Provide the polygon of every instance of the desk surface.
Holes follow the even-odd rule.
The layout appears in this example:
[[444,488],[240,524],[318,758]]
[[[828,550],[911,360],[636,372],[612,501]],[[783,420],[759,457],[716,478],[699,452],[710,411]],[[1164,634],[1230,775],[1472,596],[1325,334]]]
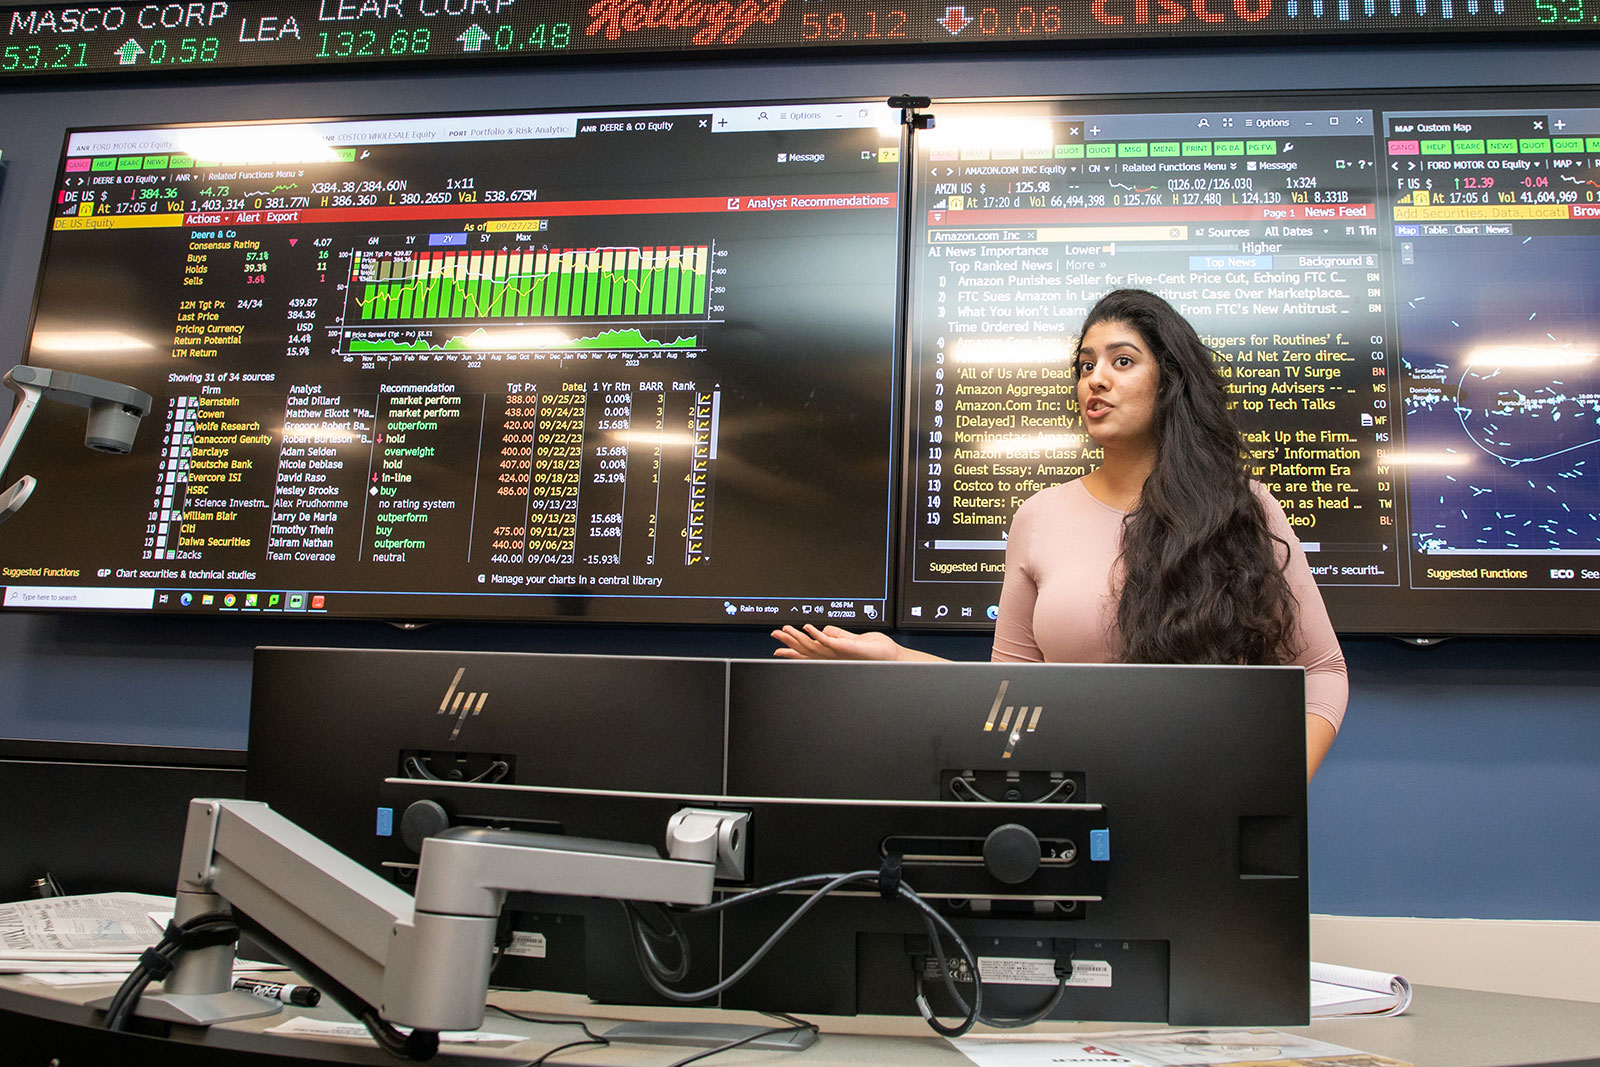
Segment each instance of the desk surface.
[[[1600,1004],[1418,986],[1408,1015],[1392,1019],[1322,1019],[1305,1028],[1283,1028],[1325,1041],[1427,1067],[1527,1067],[1558,1064],[1600,1065]],[[824,1036],[805,1053],[732,1050],[705,1062],[718,1067],[968,1067],[971,1062],[917,1020],[874,1017],[848,1018],[818,1018]],[[369,1042],[312,1039],[262,1032],[296,1015],[343,1021],[349,1017],[326,1002],[317,1009],[288,1008],[280,1015],[204,1029],[175,1028],[171,1040],[210,1049],[273,1054],[313,1061],[392,1065],[398,1063]],[[763,1017],[737,1013],[594,1006],[577,997],[546,994],[494,992],[490,1002],[522,1012],[584,1020],[600,1033],[619,1020],[646,1018],[763,1022]],[[515,1045],[447,1045],[433,1062],[444,1067],[481,1067],[495,1063],[525,1063],[581,1035],[576,1027],[540,1025],[489,1012],[484,1030],[527,1036]],[[16,975],[0,976],[0,1011],[77,1027],[95,1026],[98,1016],[85,1004],[114,990],[114,986],[53,987]],[[604,1049],[576,1049],[548,1061],[578,1067],[664,1067],[692,1050],[657,1046],[616,1044]],[[1145,1027],[1084,1024],[1051,1028],[1076,1033]]]

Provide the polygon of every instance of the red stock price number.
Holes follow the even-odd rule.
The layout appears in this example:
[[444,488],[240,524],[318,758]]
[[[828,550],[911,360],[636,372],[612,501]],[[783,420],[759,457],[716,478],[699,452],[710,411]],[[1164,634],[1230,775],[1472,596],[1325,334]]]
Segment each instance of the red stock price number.
[[904,10],[892,10],[884,11],[868,10],[853,17],[842,11],[822,12],[807,12],[802,17],[801,37],[805,40],[830,40],[872,38],[904,38],[908,16]]
[[806,41],[840,41],[882,38],[934,39],[929,34],[948,33],[952,43],[986,37],[1006,38],[1058,36],[1083,37],[1133,30],[1163,32],[1180,23],[1194,27],[1240,27],[1259,23],[1273,14],[1275,0],[1092,0],[1087,9],[1065,14],[1061,4],[951,5],[929,25],[908,24],[908,14],[901,9],[809,12],[802,16],[801,38]]
[[[951,7],[936,22],[950,33],[952,40],[969,39],[974,36],[1026,36],[1034,34],[1059,34],[1063,28],[1063,15],[1061,6],[1021,4],[1017,6]],[[809,12],[802,16],[801,38],[808,41],[831,41],[878,38],[907,38],[907,12],[898,9],[870,10],[860,12]]]

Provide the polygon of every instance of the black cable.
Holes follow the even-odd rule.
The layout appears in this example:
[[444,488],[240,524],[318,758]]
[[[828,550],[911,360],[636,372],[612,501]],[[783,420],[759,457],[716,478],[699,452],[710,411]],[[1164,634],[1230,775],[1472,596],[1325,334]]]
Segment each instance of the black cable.
[[[846,885],[859,882],[877,883],[879,871],[861,870],[838,875],[819,875],[800,877],[741,893],[688,911],[689,915],[708,915],[775,894],[801,888],[816,888],[742,964],[723,980],[702,990],[684,991],[669,988],[661,974],[660,961],[646,941],[646,935],[632,910],[628,909],[630,933],[643,976],[659,995],[678,1003],[691,1003],[715,997],[744,978],[807,913],[829,894]],[[976,979],[978,962],[964,941],[947,920],[902,881],[897,890],[898,897],[923,911],[923,919],[929,930],[940,929],[950,938]],[[959,1036],[969,1031],[981,1014],[982,985],[976,982],[972,1006],[968,1007],[963,998],[955,997],[967,1014],[956,1027],[948,1027],[934,1019],[924,1000],[918,1006],[928,1024],[943,1036]],[[943,951],[938,934],[933,934],[933,941],[942,961]]]
[[[1073,972],[1070,960],[1064,964],[1057,960],[1056,971],[1059,980],[1051,997],[1039,1010],[1025,1017],[1010,1018],[989,1016],[973,1012],[978,1022],[990,1027],[1000,1029],[1022,1028],[1044,1020],[1050,1016],[1063,999]],[[955,986],[937,931],[925,916],[924,921],[931,945],[947,990],[958,1007],[965,1012],[969,1010],[965,1000]],[[922,972],[914,959],[913,966],[919,1009],[927,1004]],[[943,1032],[928,1015],[932,1008],[924,1010],[924,1016],[936,1031]],[[981,978],[974,972],[975,988],[981,996]]]
[[1062,1001],[1067,990],[1070,973],[1070,969],[1059,981],[1052,995],[1042,1007],[1028,1016],[1015,1018],[1001,1018],[984,1016],[979,1019],[984,1025],[995,1028],[1020,1028],[1032,1025],[1048,1018]]
[[[914,1001],[925,1022],[937,1033],[946,1037],[962,1036],[978,1019],[978,1008],[969,1005],[956,987],[954,976],[950,972],[948,959],[937,929],[927,915],[923,915],[923,922],[938,969],[947,991],[964,1016],[962,1022],[951,1028],[938,1020],[926,996],[921,968],[925,965],[924,961],[912,958],[915,994]],[[972,970],[976,1002],[981,998],[981,981],[976,970]]]
[[607,1047],[612,1043],[607,1037],[594,1033],[584,1021],[576,1019],[558,1019],[538,1016],[513,1010],[492,1003],[486,1005],[486,1009],[495,1011],[517,1020],[544,1025],[563,1025],[579,1027],[585,1035],[585,1039],[573,1041],[553,1048],[544,1053],[537,1059],[528,1063],[523,1067],[540,1067],[556,1054],[570,1049],[584,1047]]
[[384,1051],[397,1058],[411,1060],[428,1060],[436,1054],[438,1045],[438,1032],[415,1028],[409,1034],[403,1034],[380,1016],[375,1008],[356,993],[249,916],[236,913],[235,918],[264,949],[313,984],[351,1016],[364,1024],[375,1041]]
[[210,913],[191,918],[182,924],[169,923],[158,943],[141,954],[138,962],[108,1003],[104,1027],[109,1030],[124,1030],[145,988],[153,981],[164,980],[174,969],[176,959],[186,951],[235,943],[239,936],[239,928],[234,916],[224,913]]
[[[923,912],[922,918],[947,991],[964,1014],[963,1019],[953,1027],[941,1023],[936,1017],[922,990],[920,973],[918,972],[916,1005],[925,1022],[937,1033],[946,1037],[959,1037],[968,1032],[981,1017],[983,990],[977,959],[960,936],[945,918],[908,888],[905,895]],[[939,932],[941,928],[949,934],[968,967],[974,983],[972,1003],[970,1007],[956,988]]]
[[815,1024],[777,1013],[769,1013],[791,1020],[790,1025],[768,1028],[756,1031],[742,1038],[700,1051],[672,1063],[667,1067],[682,1067],[706,1058],[747,1045],[753,1042],[769,1036],[807,1031],[817,1033],[820,1028]]
[[[959,799],[964,799],[960,794],[963,787],[968,794],[980,802],[992,804],[1001,802],[982,793],[974,783],[961,776],[951,778],[949,789],[951,793]],[[1024,803],[1037,804],[1049,803],[1064,790],[1069,790],[1068,795],[1075,791],[1075,784],[1071,778],[1064,778],[1047,793],[1031,801]]]
[[550,1058],[558,1053],[574,1048],[589,1047],[607,1047],[612,1043],[603,1037],[593,1040],[578,1040],[554,1047],[526,1065],[526,1067],[541,1067],[548,1062]]
[[584,1020],[576,1019],[552,1018],[521,1012],[491,1003],[486,1005],[487,1009],[495,1011],[514,1019],[531,1023],[545,1025],[566,1025],[579,1027],[590,1041],[609,1043],[608,1039],[591,1031]]
[[[690,946],[675,916],[658,907],[656,911],[666,930],[652,928],[638,902],[621,901],[622,906],[629,917],[630,930],[637,933],[632,939],[636,958],[642,967],[648,968],[666,982],[681,981],[688,974],[690,967]],[[678,963],[670,967],[662,961],[655,946],[669,944],[676,948]]]
[[[800,919],[836,888],[854,882],[877,878],[877,871],[858,871],[842,875],[830,876],[824,875],[792,880],[788,883],[779,883],[704,906],[691,909],[689,915],[711,914],[738,903],[743,903],[777,892],[786,884],[814,884],[820,880],[823,886],[802,903],[753,954],[728,977],[703,990],[691,992],[678,991],[666,986],[658,973],[647,965],[644,969],[644,977],[658,994],[679,1003],[691,1003],[715,997],[742,979]],[[648,950],[641,946],[642,936],[636,924],[630,922],[630,933],[634,940],[636,955],[643,959],[648,955]]]

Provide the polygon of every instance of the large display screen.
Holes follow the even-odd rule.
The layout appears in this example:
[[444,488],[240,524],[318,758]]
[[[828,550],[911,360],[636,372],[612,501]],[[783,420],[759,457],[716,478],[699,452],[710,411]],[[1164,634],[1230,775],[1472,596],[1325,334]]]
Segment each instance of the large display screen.
[[1547,91],[1491,94],[938,103],[935,129],[917,135],[911,289],[911,358],[900,624],[969,629],[995,616],[1010,515],[1030,493],[1091,470],[1097,456],[1077,413],[1071,358],[1077,330],[1096,297],[1115,287],[1149,288],[1166,296],[1222,355],[1256,475],[1286,507],[1339,630],[1407,634],[1595,631],[1600,607],[1600,301],[1600,94]]
[[67,136],[37,301],[28,362],[125,382],[157,398],[129,457],[100,457],[83,450],[81,416],[61,405],[41,407],[10,472],[37,476],[40,486],[0,541],[6,607],[437,618],[508,618],[759,623],[823,618],[872,625],[888,610],[899,357],[899,115],[878,100],[575,113],[492,114],[78,131]]
[[569,56],[656,54],[701,55],[755,50],[813,52],[904,50],[964,50],[988,46],[1044,46],[1091,41],[1140,43],[1178,40],[1293,41],[1333,38],[1452,38],[1513,33],[1549,40],[1591,38],[1600,21],[1596,0],[1267,0],[1005,0],[957,5],[944,0],[349,0],[177,0],[86,5],[77,2],[20,6],[0,13],[0,78],[57,77],[114,73],[134,76],[282,66],[313,68],[422,62],[466,68],[498,62],[543,63]]

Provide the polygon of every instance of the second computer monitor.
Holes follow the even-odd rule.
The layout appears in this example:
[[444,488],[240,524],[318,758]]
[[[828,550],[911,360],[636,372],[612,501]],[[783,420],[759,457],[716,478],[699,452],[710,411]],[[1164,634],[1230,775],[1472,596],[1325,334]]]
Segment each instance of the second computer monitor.
[[[1103,899],[999,906],[953,900],[940,903],[977,953],[990,1015],[1024,1017],[1050,999],[1058,967],[1070,960],[1074,976],[1051,1018],[1281,1026],[1308,1021],[1308,935],[1303,672],[1298,668],[1089,665],[802,663],[749,661],[730,665],[728,792],[732,795],[915,800],[1080,802],[1104,805],[1108,831],[1096,842],[1080,842],[1076,863],[1106,865]],[[725,1005],[836,1013],[915,1013],[913,971],[933,978],[918,923],[893,920],[869,901],[843,900],[819,908],[764,963],[725,997]],[[743,924],[729,913],[724,952],[733,960],[762,938],[763,920]]]

